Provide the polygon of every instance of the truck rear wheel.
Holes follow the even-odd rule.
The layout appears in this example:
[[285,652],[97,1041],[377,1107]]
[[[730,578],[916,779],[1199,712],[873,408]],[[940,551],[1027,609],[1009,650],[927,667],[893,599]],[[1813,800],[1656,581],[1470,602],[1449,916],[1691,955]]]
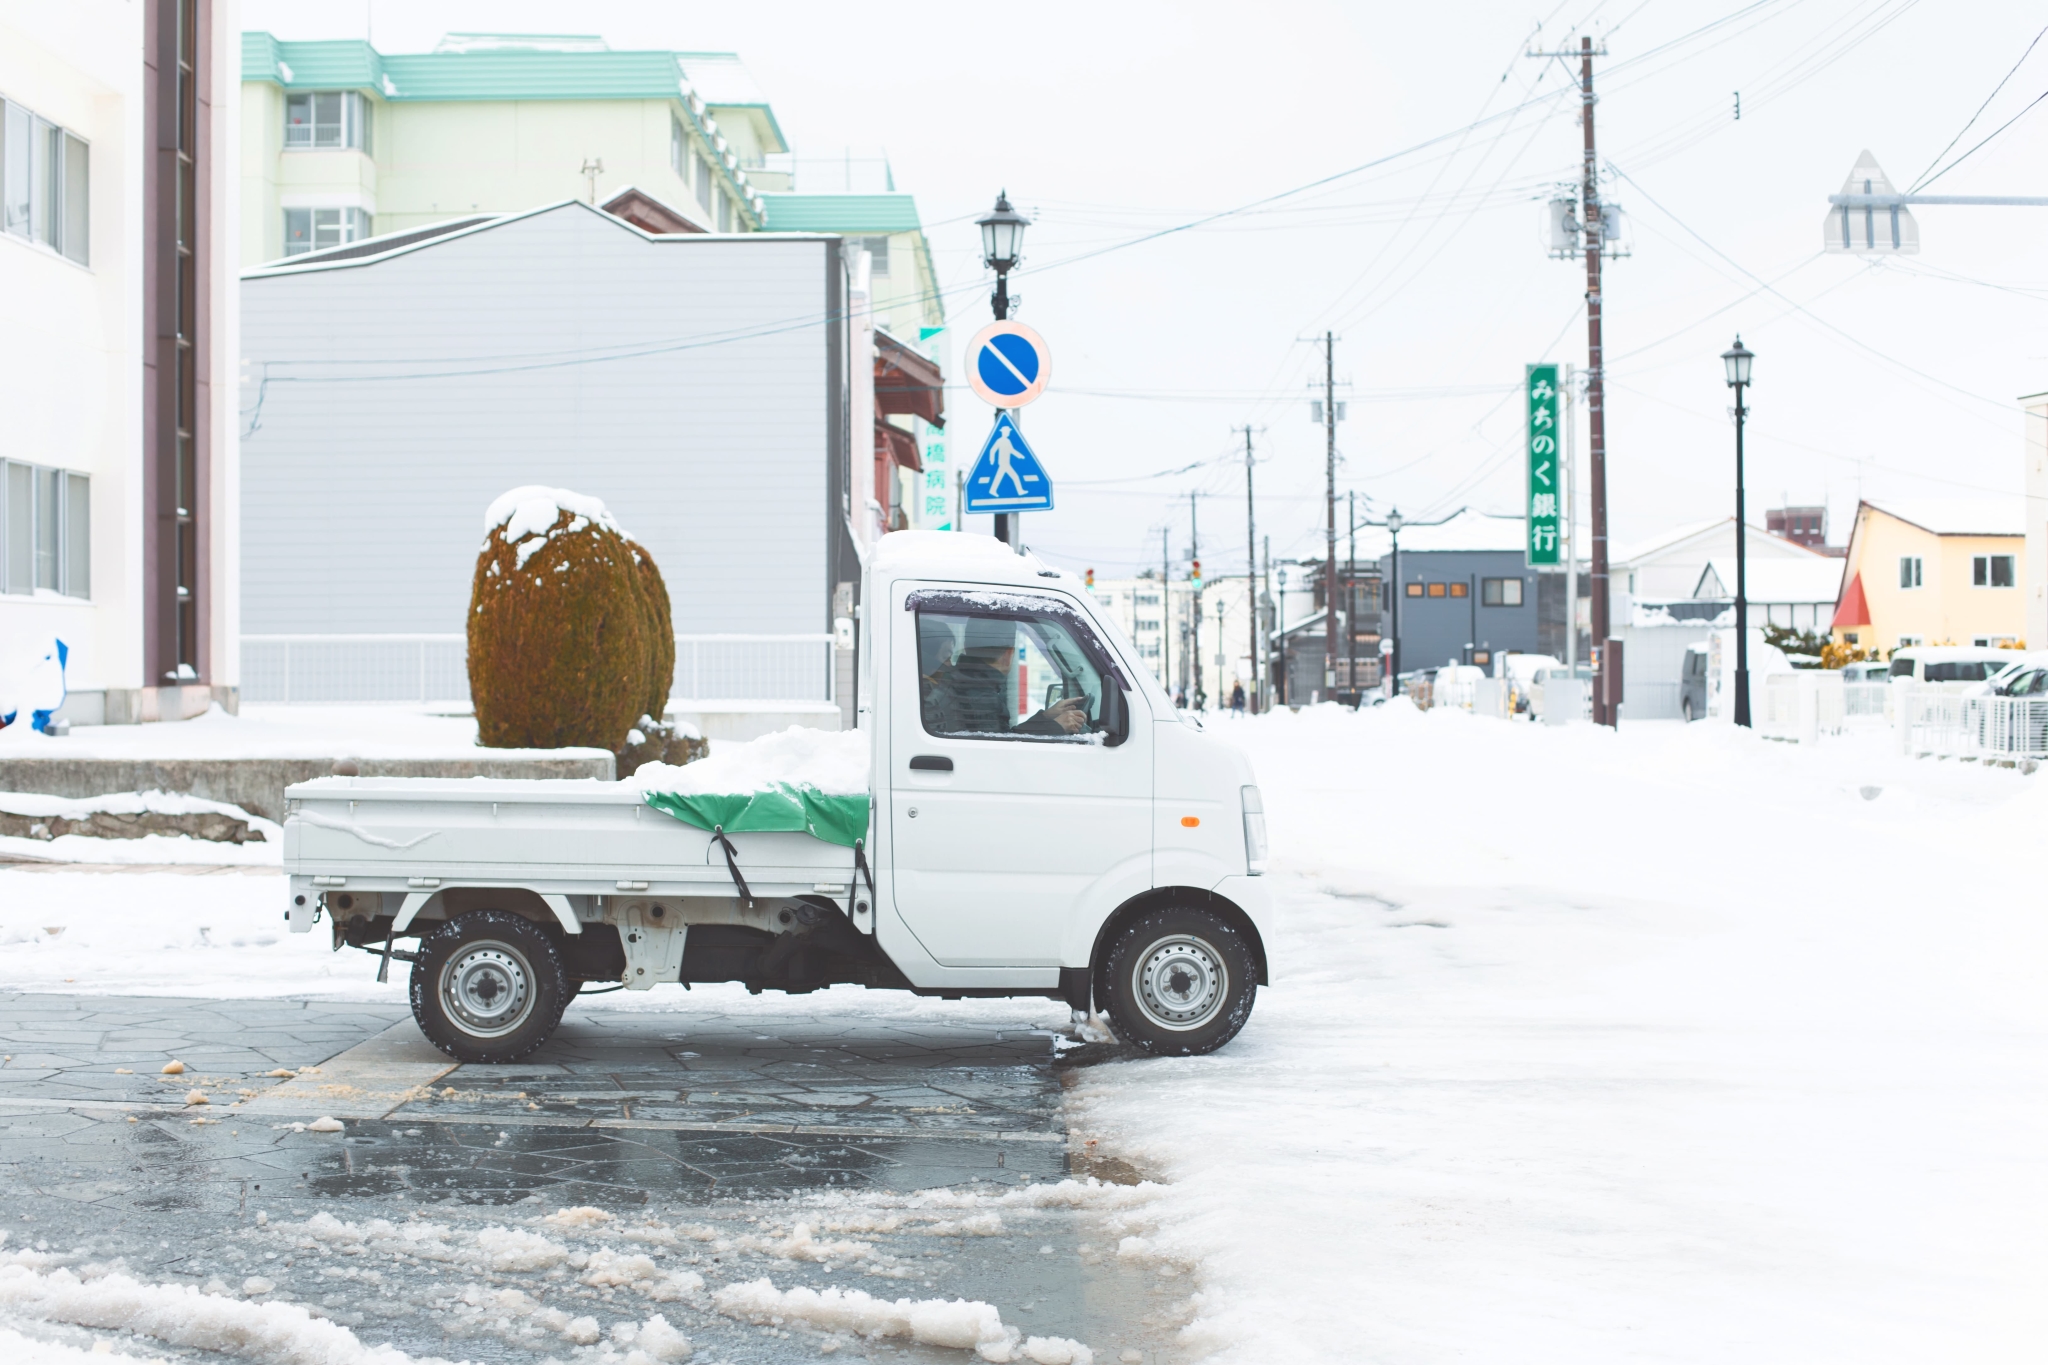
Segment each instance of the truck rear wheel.
[[1256,992],[1256,966],[1241,933],[1223,918],[1203,909],[1171,907],[1143,913],[1119,930],[1108,946],[1103,972],[1104,1006],[1121,1038],[1159,1055],[1200,1055],[1216,1050],[1237,1034],[1250,1014]]
[[508,911],[486,910],[462,914],[424,939],[410,977],[410,1006],[423,1033],[440,1051],[467,1063],[508,1063],[527,1056],[541,1046],[557,1027],[571,993],[561,956],[549,935],[529,920]]

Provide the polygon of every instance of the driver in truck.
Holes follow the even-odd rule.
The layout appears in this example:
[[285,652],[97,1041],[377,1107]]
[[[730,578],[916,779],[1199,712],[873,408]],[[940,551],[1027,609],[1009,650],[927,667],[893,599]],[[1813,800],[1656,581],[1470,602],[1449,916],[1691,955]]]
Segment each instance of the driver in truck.
[[927,727],[937,734],[987,734],[1070,735],[1084,733],[1090,724],[1085,696],[1059,699],[1022,722],[1011,723],[1012,670],[1015,659],[1017,624],[1008,619],[967,618],[958,655],[927,675],[924,705]]

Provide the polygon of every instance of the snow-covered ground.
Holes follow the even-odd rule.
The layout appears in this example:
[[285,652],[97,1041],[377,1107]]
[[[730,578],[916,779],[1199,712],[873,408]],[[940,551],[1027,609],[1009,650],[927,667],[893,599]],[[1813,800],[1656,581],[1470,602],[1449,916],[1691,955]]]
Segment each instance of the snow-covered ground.
[[[1274,840],[1273,980],[1239,1039],[1213,1058],[1117,1063],[1088,1070],[1071,1093],[1084,1134],[1170,1184],[1136,1253],[1190,1264],[1202,1288],[1189,1343],[1233,1361],[2032,1361],[2047,1336],[2048,1141],[2048,946],[2036,868],[2048,779],[1895,756],[1880,730],[1799,749],[1710,725],[1556,729],[1394,707],[1359,715],[1326,708],[1211,726],[1257,764]],[[282,880],[267,876],[0,871],[0,989],[403,998],[402,977],[377,988],[368,956],[284,933]],[[863,1012],[1063,1016],[1035,1001],[940,1002],[840,989],[809,998],[809,1007]],[[705,998],[657,992],[578,1006],[687,1010]]]
[[2048,1334],[2048,1065],[2048,953],[2038,867],[2048,787],[2010,771],[1896,758],[1881,731],[1796,749],[1709,724],[1554,729],[1392,707],[1358,716],[1327,709],[1211,727],[1253,755],[1267,800],[1280,902],[1273,983],[1237,1042],[1213,1058],[1124,1064],[1089,1071],[1076,1094],[1084,1127],[1172,1185],[1158,1247],[1204,1267],[1202,1340],[1235,1361],[2012,1361],[2037,1359]]
[[[111,758],[141,760],[310,757],[401,758],[459,758],[479,756],[474,715],[406,706],[250,706],[231,716],[216,706],[205,715],[179,723],[74,727],[66,737],[45,736],[21,724],[0,729],[0,758]],[[517,757],[534,754],[562,757],[606,756],[598,749],[489,750],[488,757]]]

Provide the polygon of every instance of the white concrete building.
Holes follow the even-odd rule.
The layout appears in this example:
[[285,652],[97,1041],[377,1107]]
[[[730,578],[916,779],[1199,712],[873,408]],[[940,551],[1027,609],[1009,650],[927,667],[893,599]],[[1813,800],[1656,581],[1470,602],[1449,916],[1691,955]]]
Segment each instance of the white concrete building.
[[0,0],[0,290],[10,324],[0,335],[0,583],[0,647],[11,656],[61,638],[69,648],[70,700],[61,715],[81,723],[175,719],[236,701],[235,175],[239,34],[235,0]]

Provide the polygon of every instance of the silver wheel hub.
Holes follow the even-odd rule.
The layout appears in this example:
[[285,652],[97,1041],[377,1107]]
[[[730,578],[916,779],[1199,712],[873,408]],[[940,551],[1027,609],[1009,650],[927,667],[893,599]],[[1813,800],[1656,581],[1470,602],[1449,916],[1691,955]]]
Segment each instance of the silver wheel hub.
[[497,1037],[512,1032],[525,1022],[532,1004],[531,972],[524,956],[509,945],[493,941],[467,944],[453,955],[440,974],[440,999],[447,1017],[465,1032],[478,1037]]
[[1149,1023],[1173,1031],[1190,1031],[1207,1025],[1221,1012],[1229,992],[1229,973],[1218,950],[1200,938],[1176,934],[1153,943],[1140,958],[1133,974],[1137,1000]]

